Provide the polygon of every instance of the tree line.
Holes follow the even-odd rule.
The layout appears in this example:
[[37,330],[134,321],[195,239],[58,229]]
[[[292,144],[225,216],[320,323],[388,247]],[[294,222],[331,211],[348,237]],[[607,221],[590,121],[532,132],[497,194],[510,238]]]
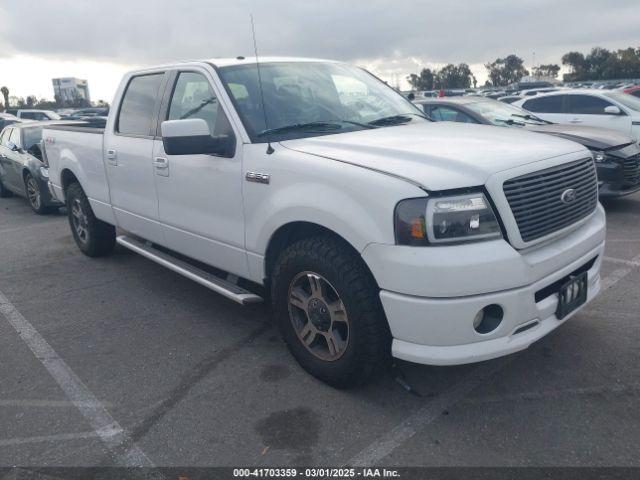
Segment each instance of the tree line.
[[[629,48],[612,51],[599,47],[595,47],[586,55],[579,52],[569,52],[562,56],[562,65],[567,66],[570,72],[563,76],[564,81],[605,80],[640,78],[640,48]],[[413,90],[458,89],[477,87],[477,80],[466,63],[461,63],[457,65],[449,64],[440,69],[425,68],[418,74],[410,74],[407,79]],[[529,70],[525,68],[523,59],[513,53],[503,58],[499,58],[484,65],[488,73],[488,79],[484,86],[504,87],[518,82],[521,78],[530,74]],[[557,78],[561,68],[559,64],[543,64],[532,68],[531,73],[536,76]]]
[[[2,100],[0,103],[0,111],[4,111],[8,108],[24,108],[33,109],[54,110],[60,108],[81,108],[92,107],[85,98],[78,97],[70,101],[63,101],[56,96],[54,101],[43,99],[38,99],[35,95],[30,95],[25,98],[10,96],[10,91],[6,86],[0,87],[0,93],[2,96]],[[96,105],[99,107],[108,107],[109,103],[99,100]]]

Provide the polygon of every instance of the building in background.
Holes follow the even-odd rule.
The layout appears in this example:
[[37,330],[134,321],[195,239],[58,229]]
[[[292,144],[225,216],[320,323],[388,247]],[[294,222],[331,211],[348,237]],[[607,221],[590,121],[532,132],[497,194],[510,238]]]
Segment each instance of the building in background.
[[66,78],[57,78],[52,80],[54,91],[54,97],[59,105],[63,107],[87,107],[91,105],[89,89],[87,80],[75,78],[76,77],[68,77]]

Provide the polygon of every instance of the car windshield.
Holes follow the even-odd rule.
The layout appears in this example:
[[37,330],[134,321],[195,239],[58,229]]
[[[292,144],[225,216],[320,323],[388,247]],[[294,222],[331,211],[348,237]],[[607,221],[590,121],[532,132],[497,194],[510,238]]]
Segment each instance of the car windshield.
[[503,126],[506,124],[518,125],[531,124],[539,125],[549,123],[541,119],[527,111],[517,107],[503,102],[491,100],[483,100],[485,101],[471,102],[464,106],[477,113],[490,122],[495,125]]
[[640,99],[632,95],[622,92],[608,92],[603,95],[609,98],[613,99],[626,107],[631,109],[635,111],[640,111]]
[[219,73],[253,142],[257,143],[340,133],[371,128],[380,128],[427,120],[421,110],[374,76],[359,68],[339,63],[319,62],[272,62],[260,64],[260,73],[264,103],[261,97],[256,64],[221,67]]
[[42,139],[42,127],[30,127],[28,128],[23,128],[23,148],[27,151],[32,150],[33,146],[39,144]]

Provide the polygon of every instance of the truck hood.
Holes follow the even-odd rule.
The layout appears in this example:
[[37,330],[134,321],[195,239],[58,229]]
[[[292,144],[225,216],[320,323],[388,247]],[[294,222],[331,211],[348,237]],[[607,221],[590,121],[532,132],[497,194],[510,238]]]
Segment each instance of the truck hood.
[[634,142],[629,136],[614,130],[603,128],[599,128],[584,126],[556,124],[548,124],[546,125],[527,125],[525,128],[530,131],[553,135],[580,143],[588,148],[600,150],[617,149]]
[[336,160],[374,170],[405,179],[428,190],[443,190],[484,185],[489,177],[498,172],[558,156],[583,151],[584,147],[570,141],[520,130],[482,125],[472,125],[449,122],[435,123],[419,122],[404,125],[300,139],[281,141],[284,147],[300,152]]

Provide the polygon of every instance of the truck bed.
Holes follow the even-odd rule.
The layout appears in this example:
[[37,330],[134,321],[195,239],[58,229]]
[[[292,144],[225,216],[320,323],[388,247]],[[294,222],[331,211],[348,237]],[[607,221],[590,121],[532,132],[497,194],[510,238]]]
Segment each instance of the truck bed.
[[43,130],[43,143],[49,165],[49,178],[53,191],[59,200],[64,200],[63,188],[70,172],[78,178],[99,218],[106,212],[110,215],[110,209],[106,208],[110,203],[108,187],[103,159],[103,137],[105,126],[105,121],[94,121],[72,122],[45,126]]

